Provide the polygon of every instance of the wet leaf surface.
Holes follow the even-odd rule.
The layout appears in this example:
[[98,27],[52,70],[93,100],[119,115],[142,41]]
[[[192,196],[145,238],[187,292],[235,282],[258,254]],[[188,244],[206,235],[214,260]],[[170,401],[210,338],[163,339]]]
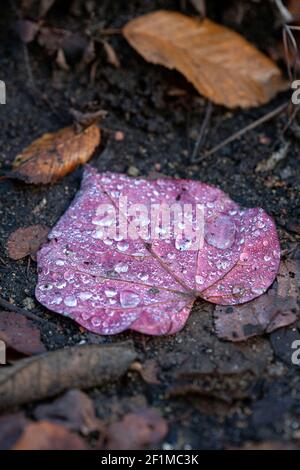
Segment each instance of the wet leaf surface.
[[125,26],[123,32],[126,39],[147,61],[180,71],[195,87],[202,94],[215,103],[224,105],[230,108],[239,107],[253,107],[267,102],[286,86],[279,69],[272,61],[256,49],[241,36],[233,31],[206,18],[202,21],[175,12],[162,10],[133,19]]
[[[243,303],[261,295],[275,279],[280,259],[280,249],[274,221],[261,209],[243,210],[224,193],[218,189],[196,181],[169,179],[148,180],[129,178],[124,175],[109,173],[98,174],[92,167],[86,167],[81,188],[73,203],[49,234],[50,242],[40,250],[38,257],[39,277],[36,292],[37,300],[50,309],[70,317],[89,330],[102,334],[116,334],[129,328],[147,334],[158,335],[175,333],[184,327],[195,299],[201,297],[214,303],[229,305]],[[149,230],[151,208],[154,203],[171,205],[177,203],[184,210],[184,204],[199,204],[203,206],[205,223],[204,236],[197,238],[192,248],[192,239],[172,235],[168,238],[158,237]],[[104,230],[116,223],[115,215],[99,216],[99,207],[118,207],[118,201],[125,197],[129,210],[138,202],[150,212],[139,217],[139,225],[147,227],[147,241],[132,223],[132,215],[128,216],[121,210],[119,223],[130,223],[127,239],[117,233],[110,238],[103,236]],[[173,227],[180,223],[173,219]]]
[[18,155],[14,162],[12,176],[21,179],[27,183],[38,184],[42,184],[53,183],[72,171],[80,164],[86,163],[91,157],[94,151],[100,142],[100,131],[95,123],[80,132],[76,133],[73,127],[66,127],[54,133],[47,133],[33,142]]

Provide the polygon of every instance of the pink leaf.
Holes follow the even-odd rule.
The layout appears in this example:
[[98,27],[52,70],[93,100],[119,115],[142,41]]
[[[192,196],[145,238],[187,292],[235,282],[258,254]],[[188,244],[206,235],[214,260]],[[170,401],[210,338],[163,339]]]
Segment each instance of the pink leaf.
[[[122,174],[106,173],[99,174],[91,166],[86,166],[81,188],[70,207],[58,222],[49,235],[50,242],[38,252],[39,281],[36,290],[36,298],[49,309],[70,317],[89,330],[101,334],[114,334],[129,329],[152,335],[172,334],[180,330],[186,322],[195,299],[201,297],[215,303],[227,305],[246,302],[260,295],[271,285],[277,274],[280,257],[279,241],[273,221],[262,209],[243,210],[219,189],[196,181],[188,180],[165,179],[151,180],[130,178]],[[163,205],[183,211],[194,227],[200,228],[200,221],[204,221],[203,237],[182,238],[175,233],[181,222],[174,216],[170,216],[170,234],[166,234],[165,225],[158,225],[148,233],[141,230],[152,226],[155,215],[153,208]],[[116,223],[121,227],[127,225],[129,234],[123,238],[118,232],[106,238],[103,234],[106,230],[114,227]],[[186,208],[200,207],[203,219],[195,219],[195,212],[185,212]],[[106,208],[105,216],[101,211]]]

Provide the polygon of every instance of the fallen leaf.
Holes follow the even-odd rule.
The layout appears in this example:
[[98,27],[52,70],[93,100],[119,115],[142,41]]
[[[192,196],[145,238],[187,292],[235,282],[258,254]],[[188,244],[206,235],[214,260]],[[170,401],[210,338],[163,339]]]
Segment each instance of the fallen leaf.
[[162,10],[142,16],[131,21],[124,27],[123,34],[132,47],[136,49],[147,61],[180,71],[195,87],[199,92],[215,103],[231,108],[240,107],[244,108],[257,106],[266,103],[280,91],[287,88],[279,69],[271,60],[260,52],[237,33],[208,19],[201,21],[175,12]]
[[47,133],[33,142],[18,155],[14,162],[12,176],[21,179],[27,183],[38,184],[42,184],[53,183],[72,171],[80,164],[86,163],[91,157],[95,149],[100,144],[100,129],[94,124],[81,131],[83,132],[76,133],[73,127],[66,127],[54,133]]
[[[196,181],[169,179],[148,180],[131,178],[121,174],[109,173],[98,174],[96,170],[87,166],[84,173],[81,189],[70,207],[53,229],[49,236],[50,242],[38,252],[39,277],[36,292],[36,299],[51,310],[70,317],[89,330],[99,334],[116,334],[129,328],[147,334],[157,335],[174,333],[183,328],[195,299],[200,297],[217,304],[229,305],[246,302],[261,295],[273,282],[277,274],[280,258],[280,245],[273,220],[261,208],[243,210],[221,190]],[[186,206],[202,205],[204,211],[205,229],[202,247],[199,239],[192,248],[192,240],[173,233],[169,239],[155,233],[149,234],[151,207],[163,204],[171,206],[176,203],[183,213]],[[138,203],[147,212],[140,220],[142,227],[148,227],[145,240],[132,222],[132,217],[127,218],[121,209],[119,216],[119,224],[128,225],[132,235],[122,238],[118,232],[106,238],[103,233],[105,225],[114,226],[114,211],[107,216],[98,212],[102,208],[115,209],[122,200],[126,200],[128,210],[135,210]]]
[[246,304],[229,307],[217,306],[214,313],[215,319],[215,324],[217,335],[221,338],[233,341],[241,341],[253,336],[269,333],[281,327],[283,327],[295,322],[300,311],[297,298],[298,294],[298,287],[300,280],[300,264],[299,260],[290,260],[281,262],[277,280],[269,291],[260,297]]
[[37,423],[28,423],[18,441],[13,445],[12,450],[86,450],[87,446],[81,437],[73,433],[63,426],[45,421],[41,421]]
[[68,391],[62,396],[58,398],[49,404],[42,404],[37,406],[32,415],[38,420],[44,420],[67,427],[69,430],[79,432],[84,435],[87,435],[102,428],[102,423],[95,415],[93,403],[89,396],[79,390],[74,389]]
[[9,257],[15,260],[21,259],[27,256],[31,256],[32,259],[35,259],[36,254],[39,249],[43,243],[47,242],[47,236],[50,229],[48,227],[41,225],[33,225],[26,227],[22,227],[11,233],[8,239],[7,244],[7,249]]
[[9,450],[21,435],[25,427],[29,421],[25,416],[24,412],[19,412],[11,414],[0,416],[0,450]]
[[107,449],[112,450],[138,450],[147,448],[149,446],[159,444],[165,437],[168,431],[168,426],[166,420],[154,409],[148,408],[135,413],[130,413],[125,416],[122,421],[116,422],[110,425],[107,431]]
[[0,405],[1,409],[55,396],[70,388],[79,388],[86,389],[104,384],[117,379],[123,375],[135,358],[135,354],[131,347],[125,345],[111,346],[88,345],[69,347],[33,357],[20,360],[12,366],[0,369]]
[[140,372],[140,374],[145,382],[151,384],[160,384],[160,382],[158,378],[157,379],[158,367],[156,360],[150,359],[145,361],[142,365]]
[[43,353],[46,349],[42,342],[39,328],[31,321],[22,315],[17,313],[11,312],[0,311],[0,339],[4,341],[8,347],[20,353],[27,355],[31,355]]

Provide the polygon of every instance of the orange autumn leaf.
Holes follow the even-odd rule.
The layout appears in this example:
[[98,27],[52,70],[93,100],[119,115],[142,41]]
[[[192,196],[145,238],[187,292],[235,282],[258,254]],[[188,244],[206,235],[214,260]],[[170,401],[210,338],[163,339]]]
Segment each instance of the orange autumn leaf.
[[45,420],[46,421],[33,422],[29,422],[26,426],[17,442],[12,446],[11,450],[82,450],[86,450],[87,446],[83,439],[76,434],[71,432],[65,427],[61,425],[52,423]]
[[195,87],[200,93],[215,103],[231,108],[240,107],[244,108],[257,106],[266,103],[280,91],[286,88],[286,84],[278,67],[268,58],[237,33],[208,19],[200,20],[175,12],[161,10],[137,18],[129,22],[123,29],[123,34],[127,40],[147,61],[180,71]]
[[16,158],[13,164],[13,176],[22,180],[28,183],[37,184],[43,184],[52,183],[58,180],[76,168],[79,164],[83,164],[87,162],[100,142],[100,131],[95,123],[78,133],[72,126],[64,128],[54,133],[46,133],[26,147]]

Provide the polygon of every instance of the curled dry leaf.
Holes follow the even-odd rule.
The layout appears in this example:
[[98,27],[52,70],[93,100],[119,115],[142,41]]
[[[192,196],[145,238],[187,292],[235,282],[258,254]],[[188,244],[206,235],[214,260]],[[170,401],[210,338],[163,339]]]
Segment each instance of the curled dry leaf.
[[168,431],[168,426],[166,421],[155,409],[147,408],[135,413],[130,413],[125,416],[122,421],[116,422],[110,425],[107,431],[107,449],[112,450],[140,450],[157,444],[163,440]]
[[253,336],[271,332],[281,327],[283,327],[295,322],[300,311],[297,298],[298,294],[298,288],[300,281],[300,264],[299,260],[289,260],[281,262],[277,280],[269,291],[260,297],[246,304],[229,307],[217,306],[214,314],[217,335],[221,338],[233,341],[241,341]]
[[46,421],[41,421],[37,423],[29,422],[25,428],[22,434],[15,444],[13,445],[12,450],[86,450],[87,446],[82,438],[68,430],[66,427]]
[[0,369],[0,408],[4,410],[8,407],[26,403],[54,396],[70,388],[79,388],[86,389],[104,384],[117,379],[125,373],[135,358],[135,354],[132,348],[125,344],[116,346],[83,345],[83,346],[68,347],[64,349],[21,360],[14,365]]
[[100,142],[100,131],[96,124],[94,124],[77,133],[72,126],[64,128],[54,133],[47,133],[33,142],[18,155],[14,161],[12,176],[21,179],[27,183],[38,184],[42,184],[53,183],[72,171],[80,164],[86,163],[91,157],[94,151]]
[[41,341],[40,329],[31,321],[22,315],[14,312],[10,312],[0,311],[0,339],[4,341],[8,347],[22,354],[29,355],[39,354],[46,351],[45,347]]
[[8,239],[7,244],[7,249],[9,257],[15,260],[21,259],[27,256],[31,256],[32,259],[35,259],[36,254],[39,249],[43,243],[47,242],[47,236],[50,229],[45,226],[37,224],[38,225],[34,225],[26,227],[22,227],[11,233]]
[[[218,304],[231,305],[243,303],[258,297],[271,285],[277,274],[280,258],[280,247],[274,221],[260,208],[243,210],[222,191],[214,187],[192,180],[161,179],[155,180],[137,179],[114,173],[99,173],[88,165],[84,173],[82,186],[73,203],[49,235],[50,242],[38,252],[39,275],[36,296],[39,301],[49,309],[72,318],[87,329],[99,334],[114,334],[129,329],[152,335],[172,334],[183,328],[195,299],[199,297]],[[204,221],[204,236],[187,238],[177,231],[181,222],[173,218],[169,237],[153,232],[154,218],[150,223],[152,206],[172,208],[175,203],[183,215],[187,207],[202,206]],[[128,227],[128,234],[124,236],[117,230],[109,235],[108,228],[117,226],[117,222],[122,226]],[[195,217],[194,234],[202,223]],[[126,201],[127,207],[117,211],[120,201]],[[137,205],[142,209],[142,214],[136,213]],[[107,208],[108,213],[101,212],[102,208]]]
[[223,105],[229,108],[242,107],[253,107],[266,103],[280,91],[287,87],[277,66],[267,57],[260,52],[240,35],[229,29],[206,19],[202,21],[175,12],[162,10],[142,16],[129,22],[124,28],[123,32],[126,39],[147,61],[180,71],[195,87],[199,92],[215,103]]

